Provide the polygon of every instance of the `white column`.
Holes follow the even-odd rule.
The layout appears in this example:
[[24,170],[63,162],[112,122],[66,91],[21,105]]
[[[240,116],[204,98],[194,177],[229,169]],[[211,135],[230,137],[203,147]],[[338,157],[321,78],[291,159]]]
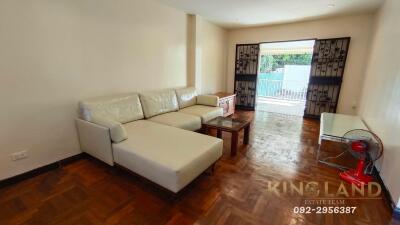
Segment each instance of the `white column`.
[[202,56],[202,49],[201,42],[202,44],[201,31],[201,18],[197,15],[188,15],[187,18],[188,23],[187,26],[187,86],[194,86],[200,95],[202,92],[202,86],[201,88],[202,82],[201,73],[202,73],[201,69],[202,61],[201,62]]

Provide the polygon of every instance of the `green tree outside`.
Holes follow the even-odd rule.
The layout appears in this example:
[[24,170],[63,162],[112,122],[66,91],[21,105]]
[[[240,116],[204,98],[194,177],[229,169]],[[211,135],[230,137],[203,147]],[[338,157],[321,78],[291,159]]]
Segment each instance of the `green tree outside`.
[[286,65],[310,65],[311,63],[312,58],[312,54],[305,53],[303,54],[295,54],[273,55],[261,55],[260,62],[260,72],[263,73],[267,73],[273,71],[274,71],[278,68],[283,68],[285,64]]

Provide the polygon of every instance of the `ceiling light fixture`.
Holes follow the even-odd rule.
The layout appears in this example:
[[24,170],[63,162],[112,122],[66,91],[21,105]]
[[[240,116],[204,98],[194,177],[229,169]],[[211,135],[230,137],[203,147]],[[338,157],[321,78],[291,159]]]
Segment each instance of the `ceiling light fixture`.
[[335,7],[335,4],[328,4],[328,7],[332,8]]

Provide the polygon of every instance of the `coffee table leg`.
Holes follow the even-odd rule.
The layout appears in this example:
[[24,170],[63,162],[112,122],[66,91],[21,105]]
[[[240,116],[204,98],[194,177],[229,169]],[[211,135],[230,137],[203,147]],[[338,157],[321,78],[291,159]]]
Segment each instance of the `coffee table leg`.
[[237,152],[238,142],[238,132],[232,132],[231,147],[231,156],[235,156]]
[[245,127],[244,130],[244,143],[245,145],[249,144],[249,137],[250,129],[250,125],[249,125]]
[[222,137],[222,131],[219,129],[217,129],[217,137],[220,138]]

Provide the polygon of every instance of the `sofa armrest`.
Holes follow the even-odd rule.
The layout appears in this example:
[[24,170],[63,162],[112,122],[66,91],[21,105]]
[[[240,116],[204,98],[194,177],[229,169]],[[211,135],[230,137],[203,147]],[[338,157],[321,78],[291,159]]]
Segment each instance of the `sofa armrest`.
[[198,96],[197,97],[197,104],[202,105],[212,106],[216,107],[219,106],[219,97],[214,95],[200,95]]
[[128,138],[126,131],[120,122],[115,121],[103,118],[94,117],[91,121],[92,122],[98,125],[108,128],[110,131],[110,135],[111,139],[114,143],[118,143]]
[[76,124],[78,132],[79,139],[81,150],[98,159],[110,165],[114,165],[113,152],[112,147],[112,143],[110,135],[110,129],[106,127],[80,119],[76,119]]

